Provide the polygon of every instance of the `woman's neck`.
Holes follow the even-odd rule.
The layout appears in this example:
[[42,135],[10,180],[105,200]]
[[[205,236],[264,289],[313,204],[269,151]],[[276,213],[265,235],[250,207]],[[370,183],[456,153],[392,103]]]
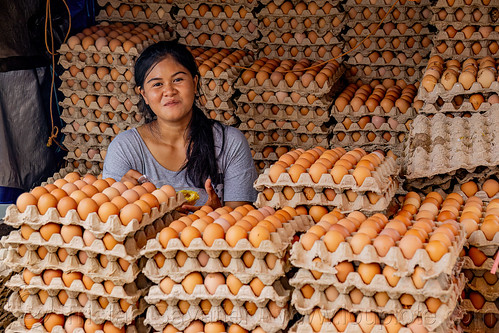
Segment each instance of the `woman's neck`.
[[183,147],[185,145],[189,134],[188,130],[190,119],[188,121],[176,122],[163,122],[159,120],[155,120],[149,124],[149,128],[154,137],[155,135],[164,144],[173,146],[177,146],[181,143]]

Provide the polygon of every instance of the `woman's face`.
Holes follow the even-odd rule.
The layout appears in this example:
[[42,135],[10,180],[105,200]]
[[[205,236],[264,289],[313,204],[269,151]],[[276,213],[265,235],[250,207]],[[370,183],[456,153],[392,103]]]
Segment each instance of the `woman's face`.
[[198,77],[193,77],[186,68],[171,57],[167,57],[158,63],[156,65],[145,78],[141,93],[145,101],[156,115],[159,121],[174,122],[189,122],[191,118],[193,105],[198,81]]

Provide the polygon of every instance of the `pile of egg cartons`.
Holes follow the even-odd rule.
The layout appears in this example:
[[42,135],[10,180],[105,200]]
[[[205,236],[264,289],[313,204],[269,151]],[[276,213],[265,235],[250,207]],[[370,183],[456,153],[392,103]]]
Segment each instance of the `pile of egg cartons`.
[[155,42],[170,39],[172,34],[159,25],[152,27],[144,23],[138,25],[104,22],[98,25],[88,28],[68,39],[67,43],[62,45],[59,51],[61,55],[59,62],[65,70],[61,76],[62,83],[59,89],[66,97],[59,103],[63,108],[61,117],[67,125],[61,130],[66,135],[63,143],[69,151],[65,158],[72,166],[74,170],[84,173],[100,174],[108,145],[119,132],[143,124],[144,120],[136,105],[139,99],[139,94],[136,90],[133,77],[133,65],[142,49]]
[[259,192],[256,205],[277,207],[305,205],[317,205],[329,207],[336,207],[342,211],[350,211],[359,210],[371,212],[386,210],[398,187],[398,182],[396,178],[400,169],[393,155],[385,156],[383,152],[378,151],[368,154],[359,147],[348,152],[339,147],[328,151],[320,146],[306,151],[302,149],[293,150],[281,156],[278,161],[260,175],[255,183],[255,187]]
[[255,159],[257,164],[264,161],[267,165],[275,155],[262,159],[260,154],[266,146],[293,148],[307,148],[319,145],[328,148],[328,136],[330,129],[324,124],[330,120],[329,110],[336,83],[343,73],[343,67],[334,60],[327,62],[315,62],[305,58],[299,60],[289,59],[282,60],[276,59],[260,58],[248,69],[242,72],[240,77],[236,82],[235,88],[241,92],[241,96],[237,100],[237,115],[241,122],[239,128],[246,136],[251,147],[255,152]]
[[149,240],[142,254],[149,258],[144,269],[144,274],[154,283],[145,299],[150,305],[148,309],[145,322],[153,327],[155,331],[170,332],[182,331],[187,332],[277,332],[286,328],[292,315],[292,309],[290,305],[291,292],[281,280],[289,269],[288,252],[295,234],[308,229],[312,223],[310,216],[298,214],[296,209],[286,207],[277,211],[269,207],[255,208],[250,205],[245,205],[233,209],[227,206],[215,209],[205,206],[192,214],[178,218],[160,231],[155,239]]
[[[1,306],[0,315],[0,328],[5,330],[10,323],[17,319],[9,312],[5,310],[5,306],[7,303],[11,292],[9,288],[5,285],[7,281],[11,278],[12,274],[12,270],[5,265],[0,261],[0,285],[1,283],[0,292],[0,308]],[[0,243],[0,249],[2,246]]]
[[274,58],[307,58],[313,60],[326,60],[339,56],[342,52],[344,41],[338,38],[345,24],[344,20],[345,14],[338,5],[340,1],[332,0],[298,1],[266,0],[262,2],[266,5],[258,13],[259,26],[262,36],[258,43],[261,57]]
[[191,51],[198,65],[201,77],[201,85],[202,93],[199,101],[206,114],[209,118],[214,119],[228,125],[232,125],[238,122],[235,113],[236,108],[233,99],[235,93],[234,84],[238,77],[242,67],[246,67],[253,62],[252,53],[241,50],[193,48]]
[[13,291],[6,308],[20,319],[8,327],[6,332],[32,331],[43,332],[57,332],[57,326],[71,332],[79,328],[119,332],[137,332],[135,318],[145,311],[146,305],[143,298],[149,287],[146,278],[140,273],[145,260],[140,260],[140,249],[163,228],[166,222],[173,220],[172,212],[185,201],[182,194],[176,194],[174,188],[167,185],[158,190],[151,182],[135,186],[128,182],[121,183],[110,179],[98,179],[90,173],[82,177],[73,171],[47,185],[37,187],[19,196],[15,205],[8,206],[4,223],[18,228],[2,239],[2,262],[17,273],[6,283]]
[[171,14],[174,0],[129,0],[125,1],[113,0],[98,0],[97,2],[102,8],[96,18],[97,21],[130,22],[142,22],[162,25],[166,23],[171,24],[175,22]]
[[[350,51],[347,63],[351,66],[350,70],[352,81],[361,78],[378,79],[387,78],[402,79],[410,83],[415,83],[421,76],[421,68],[426,65],[426,57],[431,49],[431,33],[427,26],[431,18],[431,13],[428,0],[412,1],[407,0],[398,2],[390,12],[393,2],[384,0],[371,1],[367,0],[347,0],[344,5],[346,25],[350,28],[345,35],[346,45]],[[384,19],[380,27],[378,24]]]
[[382,81],[375,80],[366,85],[361,82],[349,84],[336,98],[332,108],[332,115],[337,122],[333,130],[333,136],[331,142],[332,146],[352,147],[357,146],[371,150],[389,148],[401,155],[405,139],[416,112],[413,107],[414,98],[417,93],[417,85],[407,84],[403,81],[395,81],[391,79],[386,79]]
[[203,2],[188,0],[176,1],[179,11],[174,15],[177,23],[176,30],[180,37],[179,41],[184,44],[191,46],[239,49],[256,50],[256,46],[255,42],[260,36],[258,29],[258,21],[253,12],[254,8],[259,4],[256,0],[247,0],[243,1],[229,0],[230,1],[219,0]]
[[423,201],[416,192],[408,192],[401,208],[391,220],[380,212],[368,217],[357,210],[346,216],[335,211],[321,215],[318,223],[301,236],[299,242],[294,243],[291,253],[291,263],[300,269],[289,282],[294,288],[292,303],[298,312],[306,316],[290,332],[369,332],[373,331],[388,332],[458,332],[456,325],[462,315],[457,307],[465,282],[464,275],[460,273],[460,263],[459,256],[465,241],[465,232],[458,222],[447,213],[456,209],[454,198],[444,200],[438,192],[431,192]]

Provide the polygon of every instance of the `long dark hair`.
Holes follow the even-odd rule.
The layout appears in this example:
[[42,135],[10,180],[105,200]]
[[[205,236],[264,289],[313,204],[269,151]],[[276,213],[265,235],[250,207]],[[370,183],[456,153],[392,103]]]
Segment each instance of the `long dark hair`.
[[[207,118],[203,111],[194,102],[192,116],[188,129],[188,142],[186,155],[187,155],[186,161],[181,170],[186,169],[187,181],[192,185],[199,188],[204,188],[204,184],[207,178],[211,178],[214,185],[222,183],[219,177],[213,130],[215,126],[219,127],[222,134],[222,144],[220,152],[221,155],[224,147],[225,139],[224,130],[221,124],[214,120]],[[193,56],[186,46],[180,44],[176,41],[162,41],[145,48],[137,60],[134,67],[135,75],[135,82],[138,87],[143,88],[145,78],[156,64],[168,57],[172,58],[187,69],[194,79],[197,75],[198,79],[197,92],[200,92],[200,74],[197,65]],[[152,122],[157,117],[141,96],[138,105],[139,110],[144,116],[146,123]]]

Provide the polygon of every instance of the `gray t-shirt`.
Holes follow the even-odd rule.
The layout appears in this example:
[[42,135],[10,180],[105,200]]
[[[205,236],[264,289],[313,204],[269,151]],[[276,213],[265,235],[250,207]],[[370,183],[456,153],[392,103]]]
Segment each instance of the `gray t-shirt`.
[[[190,186],[186,178],[186,169],[179,172],[169,170],[164,167],[154,158],[136,128],[120,133],[109,145],[103,168],[103,178],[112,178],[119,182],[125,173],[132,169],[146,175],[150,181],[158,187],[167,184],[171,185],[177,190],[194,190],[199,194],[200,198],[195,205],[203,205],[208,199],[205,189]],[[238,129],[228,126],[222,125],[225,135],[225,142],[222,155],[217,160],[219,171],[222,175],[223,183],[217,186],[215,190],[219,197],[225,201],[242,201],[255,202],[257,193],[253,187],[253,183],[257,177],[256,171],[247,140]],[[218,157],[222,146],[222,131],[219,125],[214,130],[215,151]]]

